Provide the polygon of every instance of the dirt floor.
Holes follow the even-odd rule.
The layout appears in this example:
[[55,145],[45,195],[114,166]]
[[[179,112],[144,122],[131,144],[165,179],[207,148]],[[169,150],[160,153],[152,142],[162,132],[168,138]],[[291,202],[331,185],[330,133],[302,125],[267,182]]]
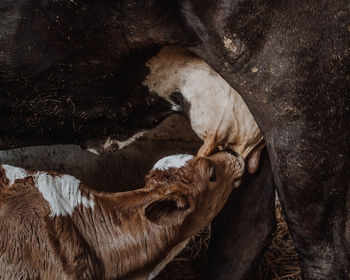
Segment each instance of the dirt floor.
[[[255,268],[250,274],[246,280],[301,280],[301,275],[296,252],[291,240],[290,236],[279,205],[276,206],[277,229],[274,237],[270,245],[263,256],[259,260]],[[188,279],[205,280],[206,255],[210,239],[210,228],[208,227],[199,234],[194,236],[183,252],[170,263],[167,266],[156,279],[159,280],[171,280]]]

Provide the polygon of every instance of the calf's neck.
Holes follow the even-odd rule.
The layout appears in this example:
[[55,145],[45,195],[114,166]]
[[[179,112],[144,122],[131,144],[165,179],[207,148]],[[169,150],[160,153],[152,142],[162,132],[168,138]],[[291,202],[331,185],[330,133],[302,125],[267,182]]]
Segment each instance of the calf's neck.
[[147,175],[145,187],[138,190],[121,193],[108,193],[95,191],[82,184],[79,180],[71,176],[51,172],[31,171],[6,165],[0,165],[0,269],[2,273],[1,279],[151,279],[170,261],[176,256],[186,244],[189,238],[210,222],[222,208],[233,188],[238,186],[244,170],[244,159],[236,153],[221,152],[207,157],[193,157],[189,155],[175,155],[161,159]]

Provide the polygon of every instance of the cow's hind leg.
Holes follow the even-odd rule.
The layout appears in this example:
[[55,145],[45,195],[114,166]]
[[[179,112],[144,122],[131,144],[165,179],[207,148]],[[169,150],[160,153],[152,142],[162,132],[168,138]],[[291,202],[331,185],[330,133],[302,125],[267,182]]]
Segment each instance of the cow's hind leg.
[[[274,131],[273,137],[270,137],[270,156],[273,163],[273,169],[276,173],[275,180],[281,203],[286,217],[286,221],[299,257],[303,279],[314,280],[342,280],[350,279],[350,183],[349,176],[350,164],[346,146],[347,142],[340,142],[335,145],[329,145],[327,138],[319,139],[316,146],[312,133],[306,134],[303,139],[291,139],[278,136],[291,134],[290,129],[285,127]],[[347,131],[343,131],[346,136]],[[332,126],[328,125],[325,129]],[[329,133],[328,135],[337,135]]]
[[261,253],[266,243],[271,237],[272,233],[275,228],[275,188],[269,158],[265,148],[262,154],[260,167],[254,175],[248,175],[242,185],[232,193],[230,198],[224,208],[214,221],[212,227],[212,234],[209,249],[209,279],[244,279],[256,259]]

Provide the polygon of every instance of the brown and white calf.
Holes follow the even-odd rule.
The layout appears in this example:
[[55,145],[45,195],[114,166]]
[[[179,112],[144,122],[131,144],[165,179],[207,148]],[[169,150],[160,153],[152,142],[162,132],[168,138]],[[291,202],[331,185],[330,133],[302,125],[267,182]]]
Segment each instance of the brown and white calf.
[[209,223],[222,208],[233,188],[238,186],[244,170],[244,159],[236,154],[225,152],[221,152],[207,157],[193,157],[189,155],[177,155],[164,158],[158,161],[146,177],[146,185],[142,189],[121,193],[108,193],[95,191],[82,184],[79,180],[69,175],[39,171],[35,172],[0,164],[0,263],[1,279],[152,279],[185,245],[189,238]]

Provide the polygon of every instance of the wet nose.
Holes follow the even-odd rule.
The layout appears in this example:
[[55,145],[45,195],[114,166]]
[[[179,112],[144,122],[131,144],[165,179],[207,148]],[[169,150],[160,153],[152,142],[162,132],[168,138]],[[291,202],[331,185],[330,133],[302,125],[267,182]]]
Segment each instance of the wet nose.
[[233,155],[237,157],[239,157],[239,154],[236,152],[230,149],[226,148],[224,151]]

